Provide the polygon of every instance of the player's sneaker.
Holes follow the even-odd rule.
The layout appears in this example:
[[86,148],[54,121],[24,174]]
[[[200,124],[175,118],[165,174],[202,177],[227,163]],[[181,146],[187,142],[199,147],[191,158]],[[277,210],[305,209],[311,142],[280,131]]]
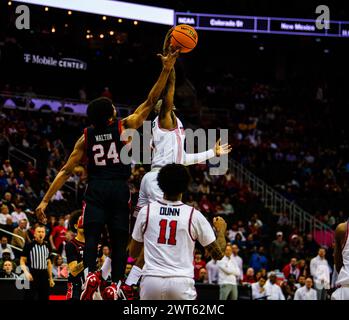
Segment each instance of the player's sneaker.
[[102,292],[102,296],[103,300],[118,300],[118,288],[116,284],[117,283],[112,283],[110,286],[106,287],[104,291]]
[[133,286],[129,286],[125,283],[121,285],[120,289],[123,293],[126,298],[126,300],[137,300],[138,298],[138,292],[135,290],[134,290]]
[[93,300],[94,295],[98,288],[100,283],[100,277],[98,273],[96,272],[93,273],[91,272],[87,275],[86,280],[83,286],[83,290],[80,297],[80,300]]

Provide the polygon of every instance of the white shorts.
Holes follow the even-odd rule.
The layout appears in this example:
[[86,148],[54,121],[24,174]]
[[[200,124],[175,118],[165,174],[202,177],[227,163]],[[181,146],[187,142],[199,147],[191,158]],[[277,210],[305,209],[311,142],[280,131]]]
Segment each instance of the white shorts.
[[196,290],[194,285],[195,283],[193,279],[186,277],[170,277],[148,276],[144,276],[141,281],[140,286],[140,299],[143,300],[195,300],[197,295]]
[[346,287],[341,287],[337,289],[333,292],[331,296],[331,300],[349,300],[349,286],[344,286]]
[[160,170],[155,170],[147,173],[143,176],[141,183],[137,205],[133,215],[137,217],[139,210],[143,207],[154,201],[161,200],[163,197],[163,193],[159,186],[158,185],[157,179],[159,171]]

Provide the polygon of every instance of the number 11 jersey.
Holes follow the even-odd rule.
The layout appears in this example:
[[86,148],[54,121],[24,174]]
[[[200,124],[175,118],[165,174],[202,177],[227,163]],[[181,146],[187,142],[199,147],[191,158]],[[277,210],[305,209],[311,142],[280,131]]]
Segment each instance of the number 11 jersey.
[[204,247],[214,242],[216,238],[212,228],[208,221],[199,211],[194,208],[184,204],[180,201],[174,202],[165,200],[161,200],[149,204],[141,209],[137,217],[132,236],[135,241],[144,242],[144,251],[145,263],[142,273],[143,276],[178,277],[186,277],[193,278],[194,274],[193,257],[196,239]]

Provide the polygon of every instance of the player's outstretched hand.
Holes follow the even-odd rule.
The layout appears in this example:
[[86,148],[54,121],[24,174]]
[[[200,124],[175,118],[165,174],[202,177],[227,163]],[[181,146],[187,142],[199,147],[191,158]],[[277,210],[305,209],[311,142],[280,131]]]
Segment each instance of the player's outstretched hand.
[[213,224],[217,232],[221,232],[225,233],[227,228],[227,224],[223,218],[219,216],[213,218]]
[[177,51],[171,52],[169,53],[165,56],[161,54],[156,54],[161,58],[163,66],[163,67],[168,70],[171,70],[173,67],[179,54],[179,50],[175,50]]
[[36,209],[35,212],[36,216],[40,223],[45,224],[47,223],[47,219],[45,214],[45,210],[48,204],[48,203],[42,201]]
[[232,149],[231,145],[227,144],[225,144],[221,145],[221,139],[219,139],[216,143],[214,147],[214,151],[216,156],[219,156],[227,154],[231,152],[232,150]]

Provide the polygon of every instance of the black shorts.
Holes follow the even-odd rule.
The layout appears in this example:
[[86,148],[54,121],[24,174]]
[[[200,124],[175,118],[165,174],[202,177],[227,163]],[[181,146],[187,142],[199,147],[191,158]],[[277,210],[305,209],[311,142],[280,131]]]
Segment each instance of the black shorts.
[[85,192],[84,199],[83,215],[84,219],[84,225],[92,223],[105,224],[110,228],[129,231],[130,213],[129,205],[130,197],[130,191],[127,182],[124,180],[93,180],[89,182]]

